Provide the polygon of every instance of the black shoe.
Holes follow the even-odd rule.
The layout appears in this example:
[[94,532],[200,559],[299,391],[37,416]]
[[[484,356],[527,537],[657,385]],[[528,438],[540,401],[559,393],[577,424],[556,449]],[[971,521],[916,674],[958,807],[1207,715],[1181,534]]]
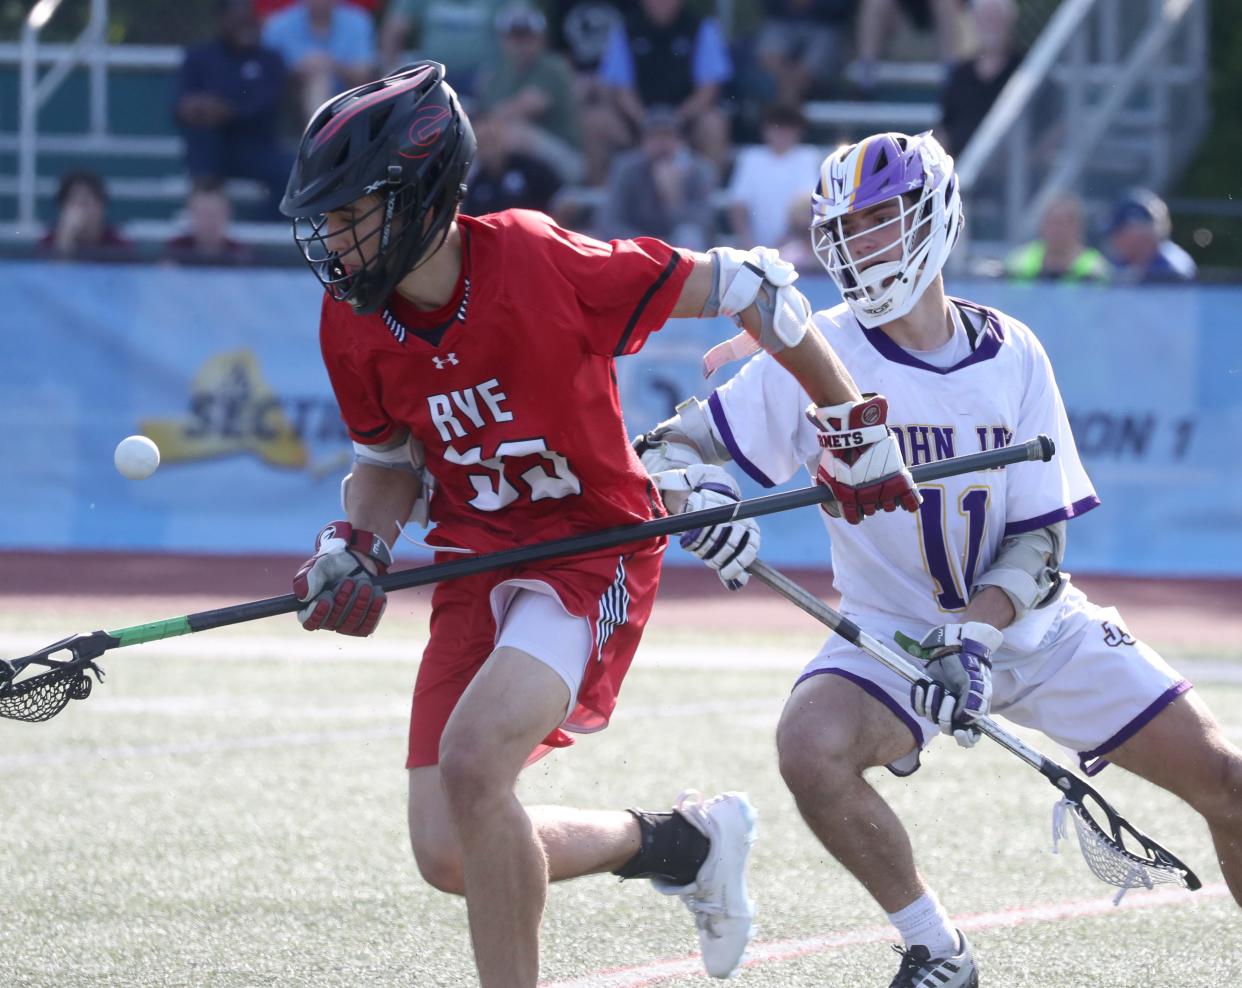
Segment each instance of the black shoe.
[[960,943],[959,953],[949,957],[932,958],[926,946],[917,944],[906,950],[894,945],[894,949],[901,954],[901,966],[888,988],[978,988],[979,982],[977,970],[969,943],[960,929],[957,933]]

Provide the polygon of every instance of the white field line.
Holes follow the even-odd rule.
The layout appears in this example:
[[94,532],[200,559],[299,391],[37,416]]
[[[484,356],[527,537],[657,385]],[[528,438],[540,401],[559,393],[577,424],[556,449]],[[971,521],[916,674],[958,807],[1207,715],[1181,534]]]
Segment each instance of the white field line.
[[113,762],[131,759],[202,754],[272,748],[381,740],[404,735],[407,728],[390,726],[323,732],[301,732],[264,736],[87,748],[49,752],[0,756],[0,772],[25,768],[67,764],[79,765],[86,760]]
[[[162,658],[254,663],[275,662],[288,664],[349,663],[404,664],[414,671],[426,641],[422,636],[394,639],[375,638],[346,640],[332,635],[267,636],[226,634],[214,635],[208,632],[149,643],[107,653],[99,660],[104,667],[117,666],[130,656],[158,654]],[[782,670],[798,673],[813,656],[818,647],[799,643],[778,647],[767,645],[733,645],[707,638],[697,647],[688,643],[675,645],[650,636],[635,658],[639,668],[690,670]],[[1242,663],[1207,659],[1174,660],[1173,666],[1194,682],[1242,683]],[[26,633],[0,638],[0,656],[11,657],[27,654],[48,645],[47,638]]]
[[[130,656],[201,660],[248,663],[275,662],[291,664],[344,663],[355,665],[366,663],[408,665],[413,672],[427,641],[419,635],[400,640],[371,638],[347,640],[334,635],[270,636],[213,635],[209,632],[159,641],[108,652],[99,661],[106,668],[117,666]],[[677,646],[657,641],[643,645],[635,661],[645,667],[676,669],[783,669],[797,672],[814,656],[815,647],[732,646],[709,639],[699,646]],[[48,638],[24,634],[0,638],[0,654],[6,658],[29,654],[48,645]]]
[[[1116,907],[1109,898],[1052,903],[954,918],[962,930],[972,931],[1011,927],[1033,923],[1060,922],[1109,913],[1118,910],[1136,910],[1191,905],[1205,898],[1218,898],[1229,894],[1223,882],[1205,886],[1195,894],[1179,889],[1132,892]],[[831,950],[861,945],[892,942],[897,938],[891,925],[837,934],[778,941],[751,943],[742,967],[756,967],[824,953]],[[702,975],[701,960],[695,955],[600,971],[568,980],[543,983],[542,988],[643,988],[672,978]]]
[[[278,748],[372,741],[403,737],[407,734],[408,706],[403,706],[399,712],[394,711],[391,720],[397,722],[360,728],[188,741],[83,748],[24,754],[0,755],[0,772],[33,767],[80,763],[84,760],[112,761]],[[779,697],[657,706],[634,706],[616,716],[615,720],[634,718],[687,718],[709,714],[763,711],[770,714],[774,723],[782,702]],[[289,709],[272,706],[272,712],[290,713]],[[142,705],[126,701],[131,713]],[[221,698],[221,710],[227,710],[227,698]],[[372,708],[348,708],[359,711]]]

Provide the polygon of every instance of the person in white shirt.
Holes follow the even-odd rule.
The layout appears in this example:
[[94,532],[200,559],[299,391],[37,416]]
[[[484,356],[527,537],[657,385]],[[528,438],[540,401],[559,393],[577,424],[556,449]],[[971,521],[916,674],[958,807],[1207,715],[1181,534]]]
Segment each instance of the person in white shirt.
[[816,148],[800,143],[807,125],[801,109],[797,105],[777,103],[765,109],[761,127],[764,144],[742,148],[738,153],[732,178],[727,191],[730,218],[736,243],[747,246],[756,244],[777,247],[785,238],[789,206],[798,194],[790,191],[807,189],[815,182],[821,155]]
[[[909,651],[926,661],[926,679],[913,687],[841,638],[831,637],[799,677],[782,715],[777,737],[781,772],[811,830],[884,910],[904,940],[901,967],[889,988],[971,988],[980,982],[970,946],[917,870],[904,824],[862,774],[880,765],[909,776],[938,728],[969,748],[981,736],[971,721],[992,711],[1043,733],[1076,754],[1088,775],[1114,763],[1180,796],[1206,819],[1229,890],[1242,903],[1242,757],[1188,681],[1128,631],[1118,611],[1092,604],[1061,570],[1068,521],[1098,507],[1099,500],[1081,464],[1048,357],[1032,331],[1002,312],[945,295],[940,271],[962,228],[962,208],[952,160],[930,135],[880,134],[835,151],[824,161],[813,201],[812,246],[845,298],[838,306],[812,318],[854,379],[887,395],[816,410],[791,376],[765,355],[756,356],[704,402],[693,398],[637,444],[660,489],[676,491],[680,471],[700,477],[729,459],[764,486],[784,483],[801,468],[823,477],[850,460],[852,436],[871,437],[885,417],[908,466],[1004,445],[1046,432],[1057,444],[1054,460],[953,477],[922,486],[919,512],[882,514],[854,526],[828,516],[834,578],[844,613],[873,637],[890,640],[899,631],[919,641]],[[759,527],[750,519],[691,534],[691,546],[731,587],[743,584],[759,548]],[[679,495],[668,493],[669,510],[681,510]]]

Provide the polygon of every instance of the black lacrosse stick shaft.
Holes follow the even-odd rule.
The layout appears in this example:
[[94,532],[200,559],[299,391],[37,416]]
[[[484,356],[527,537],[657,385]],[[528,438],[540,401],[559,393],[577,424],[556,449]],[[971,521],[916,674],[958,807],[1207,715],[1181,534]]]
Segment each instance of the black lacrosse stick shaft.
[[[417,587],[497,569],[610,548],[732,521],[831,501],[831,489],[819,484],[809,487],[643,522],[391,573],[375,581],[387,592]],[[11,671],[0,670],[0,695],[27,664],[56,665],[48,656],[60,650],[70,651],[75,660],[93,659],[110,649],[153,641],[298,611],[304,605],[291,593],[110,631],[67,638],[35,653],[6,663]],[[1026,442],[915,466],[910,472],[917,484],[971,472],[998,468],[1022,462],[1050,460],[1056,449],[1050,437],[1043,434]]]

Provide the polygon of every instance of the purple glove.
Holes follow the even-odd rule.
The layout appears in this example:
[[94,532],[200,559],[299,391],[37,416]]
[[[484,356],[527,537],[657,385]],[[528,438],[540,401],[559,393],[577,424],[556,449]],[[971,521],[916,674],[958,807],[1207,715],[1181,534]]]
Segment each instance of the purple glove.
[[999,630],[983,622],[968,622],[964,624],[949,624],[935,628],[918,643],[901,634],[896,638],[908,653],[925,661],[925,677],[911,686],[911,705],[917,714],[936,723],[944,734],[952,734],[962,747],[972,747],[981,735],[972,722],[988,714],[992,692],[991,653],[1002,644],[1003,636]]

